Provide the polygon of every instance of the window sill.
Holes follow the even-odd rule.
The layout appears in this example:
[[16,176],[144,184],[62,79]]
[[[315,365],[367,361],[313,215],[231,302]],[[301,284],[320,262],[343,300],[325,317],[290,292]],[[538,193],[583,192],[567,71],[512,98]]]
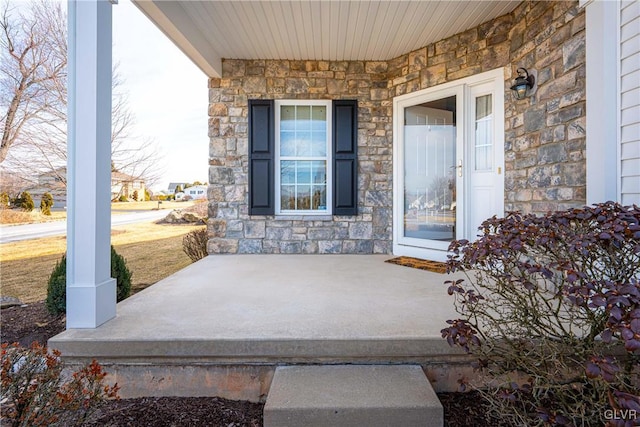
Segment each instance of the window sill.
[[273,219],[276,220],[280,220],[309,221],[328,221],[333,220],[333,216],[329,214],[276,214]]
[[249,218],[254,220],[261,219],[279,221],[333,221],[334,218],[333,215],[328,214],[316,215],[292,215],[279,214],[275,215],[250,215]]

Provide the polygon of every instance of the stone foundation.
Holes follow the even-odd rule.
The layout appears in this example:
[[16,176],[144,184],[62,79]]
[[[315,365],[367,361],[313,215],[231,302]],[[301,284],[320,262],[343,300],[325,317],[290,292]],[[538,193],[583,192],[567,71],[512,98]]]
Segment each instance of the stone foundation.
[[[272,379],[277,367],[284,364],[260,364],[234,365],[203,363],[181,364],[137,364],[100,362],[107,373],[106,382],[111,385],[117,384],[120,388],[118,393],[120,398],[157,397],[171,396],[188,397],[220,397],[233,400],[247,400],[253,402],[264,402],[270,389]],[[477,375],[471,364],[471,358],[464,361],[452,357],[448,362],[444,356],[441,361],[433,363],[420,363],[426,375],[436,392],[454,392],[459,390],[460,380],[473,380]],[[68,363],[67,372],[80,368],[80,364]]]

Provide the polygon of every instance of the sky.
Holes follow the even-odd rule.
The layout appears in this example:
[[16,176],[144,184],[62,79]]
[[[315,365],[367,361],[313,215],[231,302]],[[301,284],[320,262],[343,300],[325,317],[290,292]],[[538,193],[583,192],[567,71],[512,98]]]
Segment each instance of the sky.
[[169,182],[208,182],[208,81],[206,75],[184,54],[134,5],[128,0],[120,0],[113,7],[113,59],[123,83],[122,87],[128,94],[129,107],[136,117],[134,134],[153,139],[162,160],[163,177],[151,188],[155,191],[167,189]]

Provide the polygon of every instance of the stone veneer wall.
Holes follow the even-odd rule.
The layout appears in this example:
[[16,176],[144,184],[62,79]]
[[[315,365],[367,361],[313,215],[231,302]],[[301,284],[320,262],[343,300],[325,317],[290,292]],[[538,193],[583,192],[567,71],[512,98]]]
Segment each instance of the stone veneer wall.
[[[208,247],[209,253],[391,253],[392,226],[392,101],[394,97],[501,67],[505,70],[505,209],[539,213],[585,204],[585,18],[576,1],[560,2],[533,2],[525,1],[510,13],[467,31],[387,61],[223,60],[223,77],[210,79],[210,149]],[[247,172],[248,168],[247,125],[247,99],[358,99],[359,216],[296,217],[248,216]],[[516,102],[509,89],[518,67],[538,70],[538,89],[533,97]]]
[[[210,80],[210,155],[209,218],[208,227],[210,235],[208,250],[212,253],[387,253],[391,251],[391,207],[392,141],[391,104],[388,94],[385,62],[280,61],[260,60],[256,61],[224,60],[223,65],[223,78]],[[359,99],[358,120],[359,214],[355,216],[248,216],[247,174],[248,170],[248,131],[247,127],[248,99]]]

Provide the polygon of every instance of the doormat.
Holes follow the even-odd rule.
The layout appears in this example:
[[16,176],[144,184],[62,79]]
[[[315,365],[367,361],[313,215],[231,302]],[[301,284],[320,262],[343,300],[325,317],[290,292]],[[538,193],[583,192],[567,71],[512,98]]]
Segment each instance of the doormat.
[[394,258],[384,261],[386,262],[403,266],[425,270],[434,272],[442,274],[446,273],[447,266],[446,263],[427,260],[404,256]]

